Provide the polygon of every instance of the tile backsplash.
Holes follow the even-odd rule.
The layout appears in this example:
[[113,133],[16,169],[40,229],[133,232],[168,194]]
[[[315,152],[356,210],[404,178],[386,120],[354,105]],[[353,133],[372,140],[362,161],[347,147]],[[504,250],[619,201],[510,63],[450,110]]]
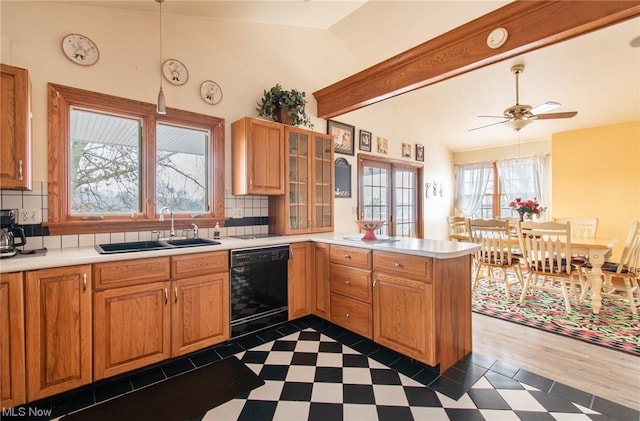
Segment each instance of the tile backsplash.
[[[152,240],[152,231],[103,233],[70,235],[48,235],[48,230],[40,224],[33,225],[22,225],[28,240],[24,250],[67,248],[91,246],[98,244]],[[221,237],[248,234],[263,234],[268,232],[268,196],[226,196],[225,201],[225,216],[230,218],[221,230]],[[47,182],[34,182],[31,191],[7,190],[0,190],[0,209],[41,209],[43,222],[48,221],[48,209]],[[201,228],[198,235],[203,238],[213,238],[213,228]],[[234,209],[242,209],[243,218],[232,218]],[[167,236],[168,230],[160,235]]]

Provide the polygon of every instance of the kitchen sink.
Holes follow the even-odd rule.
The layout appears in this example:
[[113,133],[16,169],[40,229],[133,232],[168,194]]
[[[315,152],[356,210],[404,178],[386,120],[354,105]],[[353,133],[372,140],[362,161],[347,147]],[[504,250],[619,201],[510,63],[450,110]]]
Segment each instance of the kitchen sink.
[[182,239],[166,240],[165,242],[171,246],[176,247],[189,247],[198,246],[213,245],[217,245],[221,242],[206,239],[202,238],[194,238],[192,239]]
[[189,239],[183,238],[176,239],[172,239],[152,241],[145,241],[105,244],[100,244],[95,246],[96,250],[101,254],[125,253],[176,248],[192,247],[212,245],[217,245],[221,242],[200,238]]

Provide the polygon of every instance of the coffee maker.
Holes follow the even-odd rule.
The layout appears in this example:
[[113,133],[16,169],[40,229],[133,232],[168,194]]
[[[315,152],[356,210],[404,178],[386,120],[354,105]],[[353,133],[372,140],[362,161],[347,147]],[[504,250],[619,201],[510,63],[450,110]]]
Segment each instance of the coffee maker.
[[16,216],[14,210],[0,210],[0,258],[11,257],[15,256],[18,251],[16,247],[26,245],[26,240],[24,230],[20,227],[16,225]]

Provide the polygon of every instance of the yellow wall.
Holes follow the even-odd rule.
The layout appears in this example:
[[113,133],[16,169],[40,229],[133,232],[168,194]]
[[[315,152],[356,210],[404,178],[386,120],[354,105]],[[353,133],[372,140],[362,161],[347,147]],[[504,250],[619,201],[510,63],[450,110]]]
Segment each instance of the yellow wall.
[[599,217],[597,236],[617,238],[621,241],[614,250],[613,259],[619,258],[625,240],[632,220],[640,220],[640,121],[558,133],[552,135],[552,204],[554,217]]

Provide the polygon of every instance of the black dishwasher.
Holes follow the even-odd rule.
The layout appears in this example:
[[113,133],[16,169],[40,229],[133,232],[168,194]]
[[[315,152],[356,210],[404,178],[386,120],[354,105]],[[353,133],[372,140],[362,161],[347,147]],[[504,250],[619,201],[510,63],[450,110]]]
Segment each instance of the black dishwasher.
[[259,248],[252,248],[231,250],[230,257],[230,304],[231,338],[239,337],[283,322],[288,321],[288,262],[290,253],[288,245],[281,245]]

